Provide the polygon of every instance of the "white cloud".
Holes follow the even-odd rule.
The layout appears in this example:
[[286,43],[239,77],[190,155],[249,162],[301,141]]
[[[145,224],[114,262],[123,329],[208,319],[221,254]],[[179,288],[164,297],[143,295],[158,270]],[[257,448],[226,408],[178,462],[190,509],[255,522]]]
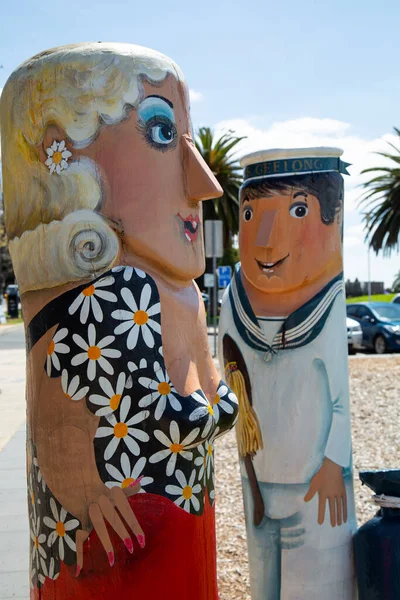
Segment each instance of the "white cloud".
[[343,240],[344,246],[345,248],[357,246],[362,244],[362,240],[355,236],[351,236],[345,235]]
[[189,94],[191,102],[192,103],[200,102],[203,101],[204,97],[203,94],[193,89],[189,89]]
[[[363,207],[357,207],[363,191],[360,185],[370,177],[359,173],[364,169],[376,166],[385,166],[387,160],[373,153],[389,150],[388,141],[398,146],[399,142],[397,135],[386,133],[376,138],[361,137],[352,133],[351,124],[333,119],[318,119],[311,116],[285,121],[275,122],[265,129],[257,126],[256,121],[241,118],[219,122],[214,127],[216,135],[231,129],[237,136],[247,136],[238,147],[238,156],[259,150],[273,148],[291,148],[321,146],[334,146],[344,149],[343,160],[352,164],[349,170],[351,177],[344,176],[345,184],[345,222],[344,253],[346,277],[353,279],[357,277],[363,281],[367,279],[367,248],[364,241],[365,237],[362,212]],[[399,254],[392,254],[391,259],[384,259],[380,256],[372,259],[372,280],[384,280],[387,286],[391,285],[395,274],[399,268]],[[350,222],[350,226],[346,227],[346,222]]]

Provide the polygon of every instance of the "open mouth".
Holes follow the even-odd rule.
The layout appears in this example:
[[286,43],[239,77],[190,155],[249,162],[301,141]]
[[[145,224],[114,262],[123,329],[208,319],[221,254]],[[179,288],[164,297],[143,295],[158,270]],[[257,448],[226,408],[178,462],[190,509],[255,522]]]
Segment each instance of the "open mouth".
[[289,256],[289,254],[288,253],[285,257],[275,262],[264,262],[260,261],[257,259],[255,259],[260,269],[263,273],[273,273],[275,269],[279,267]]
[[184,234],[186,239],[191,243],[195,241],[197,237],[199,231],[200,219],[197,214],[194,218],[191,213],[188,217],[184,217],[178,212],[178,217],[182,220],[184,227]]

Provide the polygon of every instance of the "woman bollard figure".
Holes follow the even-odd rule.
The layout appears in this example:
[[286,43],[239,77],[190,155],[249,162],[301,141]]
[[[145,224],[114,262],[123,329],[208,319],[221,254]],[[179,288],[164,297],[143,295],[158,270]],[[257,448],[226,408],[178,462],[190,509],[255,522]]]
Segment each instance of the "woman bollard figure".
[[[190,121],[188,91],[181,71],[171,59],[154,51],[129,44],[88,43],[57,48],[41,53],[21,65],[10,77],[4,89],[0,106],[6,227],[13,264],[20,289],[27,344],[27,460],[30,537],[31,600],[108,600],[112,598],[217,600],[214,506],[213,440],[231,428],[237,415],[237,398],[220,379],[209,353],[204,305],[193,279],[204,271],[201,201],[218,197],[223,192],[195,148]],[[213,405],[223,398],[224,410],[214,411]]]
[[304,149],[261,151],[243,158],[244,182],[240,191],[240,220],[239,243],[241,261],[222,303],[220,322],[220,362],[239,401],[237,432],[246,520],[252,600],[352,600],[356,597],[352,550],[352,534],[356,528],[352,478],[351,437],[347,363],[346,315],[342,267],[343,180],[346,164],[339,159],[343,151],[333,148],[308,148]]

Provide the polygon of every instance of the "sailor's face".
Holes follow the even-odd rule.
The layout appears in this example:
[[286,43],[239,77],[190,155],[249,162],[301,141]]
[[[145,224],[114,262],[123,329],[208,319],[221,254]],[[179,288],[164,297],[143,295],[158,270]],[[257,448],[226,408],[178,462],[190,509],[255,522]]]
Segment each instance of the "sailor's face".
[[240,224],[239,241],[242,270],[250,284],[262,291],[276,293],[293,291],[316,281],[324,279],[330,274],[334,277],[341,269],[342,252],[341,247],[341,219],[340,214],[330,226],[322,222],[319,202],[317,197],[295,188],[289,193],[273,195],[243,202],[240,209]]

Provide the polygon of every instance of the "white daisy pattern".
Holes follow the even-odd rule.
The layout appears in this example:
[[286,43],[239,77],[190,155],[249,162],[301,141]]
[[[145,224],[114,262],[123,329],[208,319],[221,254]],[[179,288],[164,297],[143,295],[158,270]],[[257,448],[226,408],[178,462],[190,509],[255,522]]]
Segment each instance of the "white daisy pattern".
[[121,487],[123,489],[130,486],[140,477],[141,493],[145,493],[145,486],[154,482],[154,478],[143,475],[143,471],[146,465],[147,461],[146,457],[143,456],[139,458],[133,466],[128,455],[124,452],[122,453],[120,462],[121,470],[118,470],[115,466],[110,463],[106,463],[106,468],[112,480],[105,483],[110,488],[117,486]]
[[44,551],[43,545],[46,541],[46,536],[41,530],[41,525],[40,516],[36,516],[34,511],[31,516],[30,532],[30,536],[33,543],[32,548],[31,560],[36,562],[37,568],[39,567],[39,558],[42,557],[46,560],[47,556],[45,549]]
[[60,360],[57,354],[68,354],[70,351],[70,347],[66,344],[62,342],[68,334],[68,329],[62,328],[56,332],[49,345],[47,351],[46,363],[46,367],[47,373],[50,378],[53,366],[59,372],[61,368]]
[[225,400],[228,398],[233,404],[237,406],[238,402],[236,397],[228,388],[224,383],[220,383],[216,393],[213,400],[213,406],[215,422],[218,423],[220,416],[220,410],[231,415],[235,412],[235,408]]
[[156,407],[154,415],[155,419],[158,420],[163,416],[167,403],[168,402],[175,411],[182,411],[182,406],[180,402],[177,398],[177,393],[167,374],[166,370],[162,368],[157,361],[154,364],[154,371],[156,379],[151,379],[147,377],[140,377],[138,380],[140,384],[147,389],[152,391],[139,400],[139,406],[143,408],[147,407],[156,402]]
[[123,272],[123,277],[126,282],[130,281],[134,272],[136,273],[136,275],[142,279],[146,278],[146,273],[141,270],[140,269],[128,266],[117,266],[112,269],[112,272]]
[[39,467],[39,464],[37,459],[36,456],[33,460],[33,463],[34,465],[37,469],[37,478],[38,484],[41,484],[43,492],[47,491],[46,490],[46,484]]
[[200,493],[202,489],[201,485],[199,483],[195,484],[196,475],[196,471],[194,468],[188,480],[186,478],[184,474],[181,470],[177,469],[175,473],[176,478],[180,486],[172,485],[166,485],[166,492],[171,495],[178,496],[178,497],[174,502],[177,506],[181,506],[183,503],[183,507],[186,512],[191,512],[191,505],[195,511],[198,512],[200,508],[200,503],[196,495]]
[[89,390],[89,386],[85,386],[79,389],[80,382],[80,378],[77,374],[68,382],[68,373],[66,369],[63,369],[61,379],[61,383],[64,394],[67,398],[74,401],[78,401],[84,398],[87,394]]
[[178,454],[190,462],[193,458],[193,453],[187,450],[193,443],[200,431],[200,428],[194,428],[182,441],[180,433],[179,427],[176,421],[172,421],[170,424],[170,438],[162,430],[155,430],[154,435],[165,448],[150,456],[149,463],[157,463],[168,458],[168,461],[166,467],[166,475],[171,476],[174,472]]
[[57,174],[61,174],[62,171],[68,168],[68,161],[72,154],[66,147],[65,141],[63,140],[59,142],[54,141],[50,147],[46,149],[46,152],[48,157],[46,161],[45,160],[45,165],[49,168],[50,174],[56,173]]
[[79,521],[73,518],[66,522],[67,512],[63,507],[59,512],[55,501],[51,496],[50,501],[50,506],[53,517],[53,519],[47,516],[43,517],[43,522],[48,528],[52,530],[48,537],[47,542],[48,547],[50,548],[58,541],[58,551],[60,559],[64,561],[65,551],[64,544],[68,545],[72,551],[76,552],[76,545],[69,533],[77,529],[80,525]]
[[69,308],[69,314],[72,315],[81,307],[80,314],[80,321],[82,324],[86,324],[91,310],[96,321],[100,323],[102,322],[104,317],[102,308],[97,298],[103,301],[115,303],[117,302],[117,296],[112,292],[102,289],[112,285],[115,280],[113,276],[107,276],[102,278],[90,285],[84,288],[76,298]]
[[205,396],[197,392],[195,392],[190,396],[198,402],[200,406],[198,406],[195,410],[190,413],[189,420],[191,421],[195,421],[204,417],[208,417],[202,433],[202,437],[206,437],[210,433],[213,423],[215,423],[214,418],[214,411],[213,407],[209,402]]
[[105,395],[95,394],[90,395],[89,400],[92,403],[101,407],[95,411],[95,416],[106,416],[113,413],[119,407],[125,387],[132,387],[132,385],[127,386],[127,379],[125,373],[121,372],[119,375],[115,387],[112,386],[109,380],[104,377],[99,377],[99,383],[101,388]]
[[200,455],[195,458],[194,463],[196,467],[200,467],[198,471],[198,477],[199,481],[203,481],[204,484],[205,482],[207,465],[208,461],[208,453],[205,449],[205,445],[201,444],[196,447]]
[[140,448],[136,440],[143,442],[148,442],[150,438],[146,432],[132,426],[143,422],[150,415],[149,411],[142,411],[129,418],[128,417],[131,406],[131,400],[129,396],[125,396],[121,402],[119,413],[119,421],[114,414],[108,415],[106,419],[110,425],[99,427],[96,432],[95,437],[100,438],[112,436],[111,440],[108,444],[104,452],[104,459],[107,461],[111,459],[122,440],[132,454],[139,456],[140,452]]
[[45,578],[48,578],[54,581],[58,578],[59,574],[59,572],[55,573],[55,561],[53,557],[51,557],[48,569],[45,562],[42,557],[41,559],[40,557],[41,572],[38,577],[39,581],[43,585],[45,581]]
[[110,375],[114,375],[114,368],[106,358],[119,358],[122,353],[118,350],[107,347],[115,340],[115,336],[106,336],[96,344],[96,330],[94,324],[90,323],[88,327],[88,343],[79,334],[73,334],[73,340],[84,352],[78,354],[73,357],[71,361],[71,366],[77,366],[82,364],[87,361],[87,376],[90,381],[94,381],[96,374],[97,363],[100,368]]
[[130,289],[125,287],[121,289],[121,296],[130,310],[119,309],[112,312],[111,316],[116,320],[124,321],[115,328],[114,333],[118,335],[125,333],[129,331],[127,338],[127,348],[131,350],[136,347],[140,332],[147,347],[152,349],[155,344],[153,331],[161,335],[161,328],[158,322],[151,318],[160,313],[160,303],[158,302],[150,306],[152,290],[150,284],[146,283],[141,292],[139,308]]
[[212,475],[214,467],[214,456],[213,452],[214,448],[214,444],[213,439],[210,438],[210,439],[205,442],[205,450],[207,458],[206,470],[206,474],[209,479]]

